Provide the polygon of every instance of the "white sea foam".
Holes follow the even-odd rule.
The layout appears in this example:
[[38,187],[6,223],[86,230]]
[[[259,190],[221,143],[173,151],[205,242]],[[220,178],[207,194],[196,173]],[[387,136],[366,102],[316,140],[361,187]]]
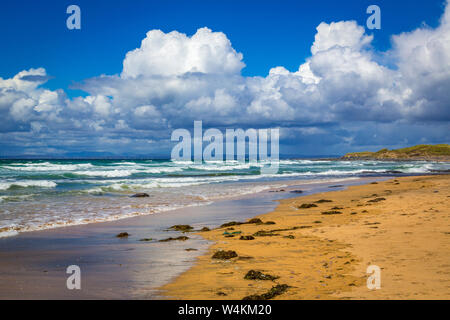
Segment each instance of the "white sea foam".
[[310,171],[302,172],[287,172],[280,174],[264,174],[248,176],[246,175],[242,175],[194,177],[164,177],[147,179],[109,180],[94,180],[90,183],[97,183],[106,184],[104,186],[88,189],[86,193],[94,193],[130,191],[149,190],[156,188],[177,188],[202,185],[206,184],[228,182],[235,182],[244,180],[255,181],[263,179],[286,178],[290,178],[310,176],[347,176],[358,175],[362,173],[381,173],[386,171],[383,169],[370,170],[362,169],[356,170],[329,170],[321,172],[314,172]]
[[[219,177],[172,177],[162,178],[146,179],[132,180],[134,179],[126,180],[112,180],[114,181],[103,180],[102,182],[107,184],[107,185],[86,190],[87,193],[96,193],[120,191],[131,191],[148,190],[156,188],[177,188],[182,187],[195,186],[204,184],[217,183],[229,181],[237,181],[242,179],[245,177],[237,176],[223,176]],[[94,181],[98,183],[99,181]]]
[[166,173],[179,172],[183,171],[183,169],[178,167],[156,167],[154,168],[146,168],[145,170],[141,170],[140,172],[149,173]]
[[181,168],[173,167],[154,167],[156,168],[134,169],[129,169],[99,170],[95,170],[75,171],[72,173],[79,175],[94,177],[108,177],[112,178],[119,177],[125,177],[130,176],[134,174],[141,173],[147,173],[154,174],[179,172],[183,170]]
[[20,233],[25,232],[44,230],[70,226],[112,221],[115,221],[127,218],[157,213],[195,206],[199,206],[211,204],[213,202],[207,201],[202,201],[202,202],[183,204],[163,204],[153,207],[149,210],[139,212],[139,211],[108,215],[97,214],[93,214],[90,216],[75,217],[71,216],[65,217],[57,217],[59,218],[52,217],[47,220],[45,218],[31,222],[28,221],[26,225],[16,224],[12,226],[4,227],[6,226],[0,227],[0,238],[14,236]]
[[45,163],[37,163],[23,164],[17,163],[6,166],[2,166],[2,168],[11,170],[20,171],[62,171],[62,172],[66,171],[70,171],[82,169],[92,168],[94,166],[90,163],[80,164],[54,164],[47,162]]
[[329,163],[332,161],[326,160],[315,160],[297,159],[298,160],[292,159],[294,160],[279,160],[280,164],[285,165],[297,165],[312,164],[325,163]]
[[7,237],[9,237],[14,236],[19,234],[19,232],[15,230],[6,230],[4,231],[0,231],[0,238]]
[[434,169],[434,166],[431,164],[424,164],[418,167],[411,166],[411,167],[403,169],[400,170],[407,173],[423,173],[430,172],[430,170]]
[[137,165],[137,163],[135,162],[119,162],[115,163],[112,163],[112,165]]
[[132,175],[134,173],[139,172],[136,170],[119,170],[115,169],[117,170],[103,170],[83,171],[76,171],[72,173],[79,175],[91,176],[96,177],[96,176],[101,177],[124,177]]
[[315,173],[313,174],[321,176],[334,175],[351,175],[365,173],[371,173],[369,172],[376,173],[384,172],[387,170],[381,169],[360,169],[356,170],[329,170],[321,172]]
[[[72,211],[68,210],[62,210],[57,206],[48,212],[39,210],[40,215],[36,215],[30,212],[28,218],[21,215],[15,217],[14,223],[9,223],[9,227],[0,228],[0,237],[13,236],[19,233],[60,227],[118,220],[135,216],[146,215],[188,207],[206,205],[218,200],[222,199],[239,197],[245,195],[253,194],[277,188],[282,188],[299,183],[294,181],[286,183],[282,182],[265,183],[256,185],[253,183],[220,185],[220,187],[216,188],[183,189],[183,192],[162,193],[162,195],[168,196],[167,200],[157,198],[157,194],[151,193],[152,197],[147,200],[136,202],[136,200],[131,198],[119,198],[114,201],[115,198],[108,199],[98,198],[100,202],[97,206],[93,206],[94,202],[90,202],[86,204],[91,206],[80,210],[80,203],[76,200]],[[355,178],[342,178],[338,179],[325,179],[318,181],[305,181],[304,184],[319,183],[350,180]],[[114,188],[121,189],[124,185],[110,185],[109,188]],[[71,204],[64,204],[66,208],[72,208]],[[173,179],[165,178],[165,182],[173,181]],[[195,181],[191,178],[189,183]],[[116,208],[117,203],[121,206]]]
[[56,182],[44,180],[29,180],[27,181],[4,181],[0,182],[0,190],[7,190],[14,186],[23,188],[30,187],[52,188],[53,188],[57,186]]

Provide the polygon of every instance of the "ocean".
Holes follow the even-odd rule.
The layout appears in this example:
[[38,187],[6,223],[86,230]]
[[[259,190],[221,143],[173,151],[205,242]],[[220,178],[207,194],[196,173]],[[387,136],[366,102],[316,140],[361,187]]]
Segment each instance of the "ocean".
[[[180,208],[210,204],[215,201],[237,197],[292,185],[299,181],[336,180],[345,180],[368,176],[405,175],[433,173],[450,169],[450,164],[444,163],[419,161],[401,162],[368,161],[306,160],[280,160],[278,174],[261,174],[261,163],[217,162],[198,163],[186,162],[175,162],[168,160],[0,160],[0,237],[13,236],[19,233],[65,226],[117,220],[129,217],[159,213]],[[148,198],[134,198],[130,195],[143,192],[150,194]]]

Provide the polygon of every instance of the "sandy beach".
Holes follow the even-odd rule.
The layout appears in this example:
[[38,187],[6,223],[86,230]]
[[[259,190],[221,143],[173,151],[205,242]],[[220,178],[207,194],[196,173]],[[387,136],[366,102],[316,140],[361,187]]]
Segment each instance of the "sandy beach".
[[[274,189],[205,206],[185,208],[165,213],[131,218],[110,222],[98,223],[22,233],[17,236],[0,239],[0,299],[242,299],[254,295],[264,296],[274,287],[283,289],[270,299],[448,299],[450,295],[450,255],[448,198],[450,197],[449,175],[434,176],[380,177],[309,182],[303,181],[281,189]],[[66,267],[75,264],[82,269],[82,290],[67,290],[66,285]],[[369,290],[366,286],[366,270],[369,265],[378,265],[381,270],[381,290]],[[184,233],[167,229],[175,224],[190,224],[196,231],[208,226],[212,231]],[[234,250],[238,256],[226,260],[212,259],[213,254],[221,250]],[[189,240],[163,242],[159,240],[187,236]],[[243,279],[252,270],[251,276],[273,280],[255,280]],[[119,232],[128,232],[129,236],[123,239],[115,237]],[[254,218],[262,222],[240,224]],[[231,222],[232,226],[216,228],[220,225]],[[152,241],[140,241],[150,236]]]
[[[157,214],[141,216],[114,221],[20,233],[16,236],[0,238],[0,299],[159,299],[164,298],[158,288],[188,269],[194,264],[196,257],[205,253],[211,243],[202,237],[191,232],[188,234],[168,229],[171,225],[188,224],[198,230],[204,227],[214,228],[230,220],[246,220],[256,215],[269,212],[275,209],[280,199],[296,197],[289,190],[299,188],[307,195],[328,190],[331,184],[353,185],[366,183],[364,178],[311,181],[296,181],[283,192],[266,191],[216,202],[205,206],[189,207]],[[68,290],[66,286],[66,267],[76,264],[81,268],[82,290]],[[160,240],[188,236],[189,240],[160,242]],[[130,235],[124,239],[115,236],[123,231]]]
[[0,300],[146,300],[165,316],[181,318],[259,316],[276,318],[289,304],[293,315],[305,314],[301,300],[314,300],[312,304],[338,300],[339,307],[362,300],[450,300],[450,0],[392,1],[233,1],[99,1],[66,2],[21,0],[2,2],[0,73]]
[[[171,299],[242,299],[254,295],[268,297],[271,288],[276,287],[281,294],[270,296],[274,299],[450,299],[450,213],[449,208],[450,180],[448,175],[404,177],[369,183],[362,186],[352,186],[345,190],[326,192],[282,200],[274,212],[258,216],[262,223],[240,224],[200,233],[205,239],[215,242],[205,255],[199,257],[192,268],[161,288],[164,295]],[[381,270],[381,289],[368,290],[366,283],[368,275],[365,271],[369,265],[377,265]],[[228,259],[212,259],[213,254],[221,250],[234,251],[238,256]],[[252,280],[244,279],[251,269],[255,275],[275,280]]]

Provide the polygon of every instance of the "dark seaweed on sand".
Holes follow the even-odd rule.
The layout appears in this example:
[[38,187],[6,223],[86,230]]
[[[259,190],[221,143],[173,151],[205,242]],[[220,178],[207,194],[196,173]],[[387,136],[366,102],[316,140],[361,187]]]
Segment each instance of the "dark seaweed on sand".
[[244,279],[249,280],[270,280],[272,281],[279,278],[278,276],[274,276],[269,274],[265,274],[260,271],[255,270],[251,270],[247,272],[247,273],[244,277]]
[[290,287],[286,284],[278,284],[270,289],[269,291],[263,294],[259,295],[250,295],[243,298],[243,300],[268,300],[273,298],[276,296],[283,294]]
[[220,250],[213,254],[212,258],[215,259],[227,260],[238,256],[236,252],[232,250],[224,251],[225,250]]

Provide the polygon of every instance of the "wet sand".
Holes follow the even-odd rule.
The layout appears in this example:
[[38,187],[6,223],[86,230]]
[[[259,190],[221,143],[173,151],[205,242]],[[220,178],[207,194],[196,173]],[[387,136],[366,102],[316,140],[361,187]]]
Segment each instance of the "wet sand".
[[[273,299],[450,299],[450,175],[395,178],[361,186],[352,186],[345,190],[328,192],[281,200],[275,211],[257,217],[264,222],[272,221],[276,224],[246,224],[201,233],[205,239],[214,242],[206,254],[199,257],[194,267],[161,288],[166,297],[176,299],[242,299],[249,296],[266,294],[273,286],[287,284],[289,288]],[[381,268],[381,288],[372,290],[367,289],[367,268],[370,264]],[[260,271],[264,274],[279,277],[275,280],[248,280],[244,278],[250,270]],[[212,255],[219,250],[234,250],[238,256],[227,260],[212,259]],[[253,236],[255,240],[240,240],[240,236]],[[299,208],[302,204],[314,204],[318,207]],[[240,232],[233,237],[226,237],[224,233]],[[332,201],[318,203],[320,199]]]

